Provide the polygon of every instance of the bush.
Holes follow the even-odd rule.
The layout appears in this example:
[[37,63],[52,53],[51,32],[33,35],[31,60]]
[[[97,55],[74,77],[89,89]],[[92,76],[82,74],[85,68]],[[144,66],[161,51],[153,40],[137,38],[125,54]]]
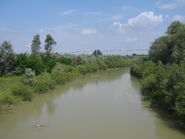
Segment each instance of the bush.
[[68,73],[62,72],[52,72],[51,75],[52,79],[58,84],[64,84],[68,81],[69,81],[73,78],[74,74],[67,72]]
[[150,75],[150,74],[154,74],[157,70],[158,66],[152,62],[150,61],[146,61],[148,62],[143,62],[139,64],[139,63],[132,66],[130,71],[132,75],[133,75],[137,77],[142,79]]
[[49,89],[53,89],[54,87],[55,82],[54,81],[51,77],[50,74],[46,73],[44,73],[36,77],[37,82],[36,83],[34,87],[34,92],[42,94],[40,93],[46,93]]
[[77,68],[80,74],[86,74],[88,72],[86,68],[86,66],[82,65],[80,66],[77,67]]
[[98,64],[94,63],[90,64],[87,64],[85,65],[86,69],[87,72],[92,73],[90,72],[95,72],[99,70],[99,68]]
[[64,72],[72,72],[74,69],[72,66],[68,65],[63,65],[64,67]]
[[57,63],[59,63],[59,60],[56,56],[52,56],[48,57],[47,56],[43,56],[42,58],[42,62],[45,66],[45,71],[50,72],[51,72],[53,68],[54,68]]
[[72,61],[71,58],[67,58],[67,57],[62,56],[59,58],[59,62],[65,64],[66,65],[70,65]]
[[52,70],[52,72],[64,72],[64,65],[63,65],[59,63],[58,62]]
[[28,86],[21,83],[17,83],[14,87],[11,88],[11,91],[14,96],[17,96],[22,97],[20,98],[24,101],[30,101],[31,100],[33,96],[33,92],[32,88]]
[[12,105],[17,103],[18,101],[19,103],[19,99],[17,97],[13,96],[11,92],[1,92],[0,95],[0,106],[5,104]]
[[179,65],[175,64],[169,65],[163,65],[160,63],[156,64],[149,62],[144,62],[137,65],[134,65],[131,69],[131,74],[136,76],[142,78],[142,82],[141,89],[142,87],[142,92],[149,101],[151,101],[151,104],[156,106],[156,105],[161,107],[162,108],[175,114],[176,117],[179,123],[182,127],[185,127],[185,75],[185,65]]
[[57,63],[53,69],[52,72],[71,72],[75,69],[73,67],[69,65],[65,65],[63,64]]
[[33,70],[34,72],[35,70],[35,74],[38,75],[42,73],[42,71],[43,73],[45,69],[45,65],[42,61],[41,58],[37,57],[30,56],[27,54],[19,54],[18,56],[17,54],[16,61],[16,73],[19,75],[21,75],[25,73],[26,68],[29,68]]
[[23,83],[27,85],[34,85],[36,82],[35,76],[35,72],[33,71],[31,70],[33,69],[28,69],[28,67],[25,71],[25,74],[23,76]]

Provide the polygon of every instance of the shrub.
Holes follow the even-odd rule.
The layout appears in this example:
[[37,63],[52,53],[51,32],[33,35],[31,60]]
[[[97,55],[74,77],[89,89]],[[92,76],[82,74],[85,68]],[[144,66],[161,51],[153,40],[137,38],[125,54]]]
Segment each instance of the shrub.
[[71,58],[68,58],[63,56],[59,58],[59,62],[67,65],[70,65],[72,61]]
[[64,72],[64,65],[63,65],[59,63],[58,62],[52,70],[52,72]]
[[97,71],[99,68],[98,64],[94,63],[90,64],[87,64],[85,65],[87,72],[91,72],[89,73]]
[[19,100],[17,97],[13,96],[11,92],[1,92],[0,95],[0,106],[6,104],[11,105],[16,104]]
[[72,72],[74,69],[72,66],[68,65],[63,65],[64,69],[64,72]]
[[80,66],[77,67],[77,68],[80,74],[86,74],[88,72],[86,68],[86,66],[82,65]]
[[154,74],[157,70],[158,66],[150,61],[146,61],[148,62],[143,62],[139,64],[136,64],[132,66],[130,71],[132,75],[133,75],[139,78],[143,78],[142,79],[150,75],[150,74]]
[[48,91],[49,89],[53,89],[54,88],[54,84],[55,84],[53,79],[51,78],[50,74],[46,73],[44,73],[36,77],[37,81],[34,87],[34,91],[37,93],[44,93]]
[[71,73],[67,72],[68,73],[62,72],[53,72],[51,75],[52,79],[58,84],[64,84],[68,81],[72,79],[73,75]]
[[30,101],[31,100],[33,96],[33,92],[32,88],[28,86],[23,84],[24,83],[17,83],[16,85],[11,88],[11,91],[14,96],[17,96],[22,97],[20,98],[24,101]]
[[33,71],[31,71],[33,70],[28,68],[25,70],[25,74],[23,76],[23,83],[27,85],[34,85],[36,82],[35,76],[35,72]]
[[30,56],[27,54],[20,54],[16,56],[16,65],[17,65],[16,69],[16,73],[19,75],[21,75],[25,73],[26,68],[30,68],[35,71],[35,74],[38,75],[42,73],[42,71],[43,73],[45,69],[45,65],[42,61],[41,58],[37,57]]

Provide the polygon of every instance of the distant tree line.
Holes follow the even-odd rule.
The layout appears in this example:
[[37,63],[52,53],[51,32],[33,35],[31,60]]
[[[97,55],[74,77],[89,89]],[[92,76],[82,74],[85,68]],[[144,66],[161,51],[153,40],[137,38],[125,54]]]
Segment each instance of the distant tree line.
[[44,52],[41,51],[41,45],[40,36],[41,35],[37,34],[33,37],[33,39],[31,43],[31,53],[24,53],[16,54],[13,49],[13,47],[10,41],[5,41],[1,44],[0,45],[0,76],[18,75],[22,75],[25,73],[26,69],[30,69],[35,72],[36,76],[44,72],[51,72],[55,65],[59,63],[67,65],[75,66],[88,64],[92,63],[96,63],[105,69],[107,68],[120,67],[127,65],[126,62],[126,57],[122,56],[111,55],[109,56],[104,56],[102,52],[98,49],[94,50],[94,52],[90,55],[71,55],[67,54],[63,55],[58,53],[54,53],[53,48],[54,45],[56,45],[56,41],[54,39],[50,34],[46,35],[46,38],[44,42]]

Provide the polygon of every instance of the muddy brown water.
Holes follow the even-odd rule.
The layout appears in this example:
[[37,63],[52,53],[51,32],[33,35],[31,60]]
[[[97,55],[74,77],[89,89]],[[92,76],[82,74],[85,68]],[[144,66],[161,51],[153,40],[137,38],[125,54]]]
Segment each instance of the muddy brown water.
[[[185,139],[185,134],[177,129],[171,126],[171,121],[166,119],[157,112],[150,108],[147,108],[141,98],[140,89],[138,80],[130,76],[129,70],[125,69],[126,70],[111,70],[103,72],[99,72],[80,77],[63,86],[59,86],[55,89],[44,95],[34,98],[33,101],[18,107],[15,112],[8,113],[0,115],[0,139]],[[42,127],[34,128],[36,123],[47,125]]]

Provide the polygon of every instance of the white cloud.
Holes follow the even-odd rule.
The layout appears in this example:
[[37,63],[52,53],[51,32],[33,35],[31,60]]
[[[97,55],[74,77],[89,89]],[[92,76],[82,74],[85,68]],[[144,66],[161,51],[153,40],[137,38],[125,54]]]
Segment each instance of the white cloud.
[[163,20],[163,16],[161,15],[154,15],[154,13],[150,11],[148,12],[144,12],[135,17],[128,20],[128,25],[131,26],[139,26],[152,25],[156,25],[162,22]]
[[75,9],[71,9],[69,10],[63,11],[60,15],[64,16],[69,15],[77,11]]
[[97,34],[97,30],[95,29],[84,29],[80,32],[85,35]]
[[181,21],[185,21],[185,16],[180,15],[176,15],[172,17],[172,21],[178,21],[176,20]]
[[179,8],[185,7],[185,0],[172,0],[171,2],[164,4],[159,5],[161,4],[160,3],[161,1],[156,4],[160,6],[158,6],[160,9],[169,10],[173,10]]
[[127,38],[127,42],[134,42],[138,40],[138,38],[136,37],[132,37],[134,38]]
[[146,12],[148,11],[141,13],[138,15],[134,17],[129,19],[127,22],[127,23],[114,22],[113,25],[115,27],[119,30],[117,31],[124,32],[128,29],[143,29],[150,28],[163,22],[163,21],[165,17],[162,15],[156,15],[152,12],[150,11]]

